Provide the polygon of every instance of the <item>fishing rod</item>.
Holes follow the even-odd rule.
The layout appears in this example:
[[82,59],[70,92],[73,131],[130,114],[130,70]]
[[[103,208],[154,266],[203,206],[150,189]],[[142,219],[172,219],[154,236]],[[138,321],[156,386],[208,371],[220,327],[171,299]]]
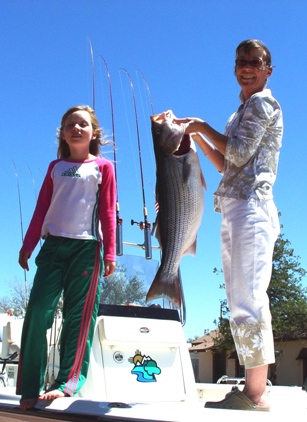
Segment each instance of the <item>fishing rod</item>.
[[140,139],[138,119],[135,96],[134,87],[130,75],[126,69],[123,68],[119,69],[125,72],[129,80],[133,99],[135,119],[136,125],[137,137],[138,145],[139,159],[141,179],[142,190],[143,204],[143,211],[144,221],[138,222],[131,220],[131,225],[137,224],[141,230],[144,230],[144,243],[145,255],[146,259],[152,259],[152,254],[151,239],[150,224],[147,218],[147,210],[146,206],[145,193],[143,172],[142,159],[141,154]]
[[45,377],[44,383],[44,387],[46,390],[49,389],[50,385],[51,385],[50,381],[49,372],[49,367],[51,350],[52,342],[53,330],[54,328],[52,323],[52,325],[49,334],[49,347],[47,361]]
[[[20,189],[19,180],[17,171],[16,166],[13,159],[12,160],[15,172],[16,179],[17,185],[18,196],[19,208],[20,221],[21,231],[21,238],[23,244],[24,238],[23,222],[22,213],[21,200]],[[25,293],[25,310],[27,307],[28,300],[28,296],[27,279],[26,270],[24,268],[24,273]]]
[[[114,165],[116,185],[117,185],[117,171],[116,148],[115,129],[114,118],[114,114],[113,99],[112,90],[111,79],[107,63],[105,59],[100,55],[101,60],[102,58],[107,73],[109,89],[109,93],[111,113],[112,123],[113,146],[114,160]],[[120,211],[118,195],[118,190],[117,188],[116,211],[116,256],[123,256],[123,238],[122,227],[123,219],[120,217],[119,212]]]
[[[141,70],[137,69],[136,72],[138,72],[141,76],[147,91],[149,101],[151,110],[151,115],[154,115],[154,111],[152,98],[149,86],[147,81],[144,75]],[[151,186],[153,193],[154,193],[155,203],[156,214],[157,214],[159,207],[158,203],[156,200],[156,196],[155,189]],[[153,153],[153,149],[151,149],[152,154]]]
[[92,71],[92,108],[95,110],[95,90],[95,79],[94,62],[94,57],[93,52],[92,45],[91,41],[89,37],[87,37],[88,39],[89,44],[90,48],[91,59]]
[[[119,256],[123,255],[123,250],[122,229],[122,219],[119,215],[119,205],[118,196],[117,194],[116,209],[116,255]],[[110,97],[111,110],[112,118],[113,146],[114,156],[114,164],[116,184],[117,185],[116,160],[116,147],[115,138],[114,119],[113,102],[110,75],[107,64],[104,58],[100,56],[104,63],[106,70],[108,78]],[[92,70],[92,106],[94,110],[96,105],[95,96],[95,76],[94,61],[94,57],[92,45],[91,41],[89,37],[87,37],[89,42],[91,58]]]
[[149,86],[146,79],[144,75],[141,71],[142,70],[137,69],[136,71],[141,75],[147,91],[150,104],[151,108],[151,112],[153,116],[154,114],[153,104],[151,94],[149,87]]
[[29,166],[27,164],[27,167],[31,176],[32,180],[33,187],[34,191],[35,199],[37,202],[37,192],[35,182],[32,171],[31,170]]

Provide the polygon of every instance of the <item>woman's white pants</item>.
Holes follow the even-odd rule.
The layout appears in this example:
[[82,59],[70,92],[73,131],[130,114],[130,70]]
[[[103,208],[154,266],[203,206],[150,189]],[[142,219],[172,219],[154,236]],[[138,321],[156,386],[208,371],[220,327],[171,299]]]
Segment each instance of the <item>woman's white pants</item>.
[[240,363],[247,369],[269,364],[275,362],[274,351],[274,344],[267,290],[270,282],[272,270],[272,260],[274,245],[280,230],[278,213],[273,200],[262,201],[252,198],[247,201],[230,198],[221,198],[222,223],[221,232],[223,270],[228,304],[230,311],[230,325]]

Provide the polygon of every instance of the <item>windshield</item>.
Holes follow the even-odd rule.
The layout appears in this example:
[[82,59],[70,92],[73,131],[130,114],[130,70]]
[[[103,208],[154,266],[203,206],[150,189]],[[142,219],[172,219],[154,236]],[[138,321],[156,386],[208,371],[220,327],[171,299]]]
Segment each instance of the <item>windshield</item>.
[[[131,255],[126,254],[117,257],[117,264],[116,269],[113,275],[107,278],[103,278],[101,284],[101,291],[100,304],[106,304],[132,306],[152,307],[168,309],[177,309],[168,299],[163,297],[147,303],[146,300],[146,295],[151,285],[159,266],[159,261],[155,259],[148,260],[141,256]],[[183,299],[183,305],[178,311],[182,324],[185,324],[185,308]]]

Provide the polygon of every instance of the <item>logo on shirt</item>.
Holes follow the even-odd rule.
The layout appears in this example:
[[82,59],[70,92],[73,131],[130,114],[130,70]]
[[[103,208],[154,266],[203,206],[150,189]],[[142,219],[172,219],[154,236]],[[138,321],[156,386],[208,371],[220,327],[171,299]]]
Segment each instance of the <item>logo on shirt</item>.
[[77,177],[81,177],[80,173],[78,172],[78,168],[75,166],[62,173],[62,176],[74,177],[79,178]]

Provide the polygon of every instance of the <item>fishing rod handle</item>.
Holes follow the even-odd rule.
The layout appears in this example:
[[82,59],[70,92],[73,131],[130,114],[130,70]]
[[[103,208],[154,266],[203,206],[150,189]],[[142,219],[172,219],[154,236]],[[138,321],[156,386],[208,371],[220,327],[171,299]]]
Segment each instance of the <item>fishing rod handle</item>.
[[116,255],[118,256],[122,256],[123,254],[123,239],[122,226],[121,222],[119,223],[117,223],[116,230]]
[[150,228],[146,227],[144,230],[144,238],[145,254],[145,258],[148,259],[152,259],[152,254],[151,237],[151,233]]

